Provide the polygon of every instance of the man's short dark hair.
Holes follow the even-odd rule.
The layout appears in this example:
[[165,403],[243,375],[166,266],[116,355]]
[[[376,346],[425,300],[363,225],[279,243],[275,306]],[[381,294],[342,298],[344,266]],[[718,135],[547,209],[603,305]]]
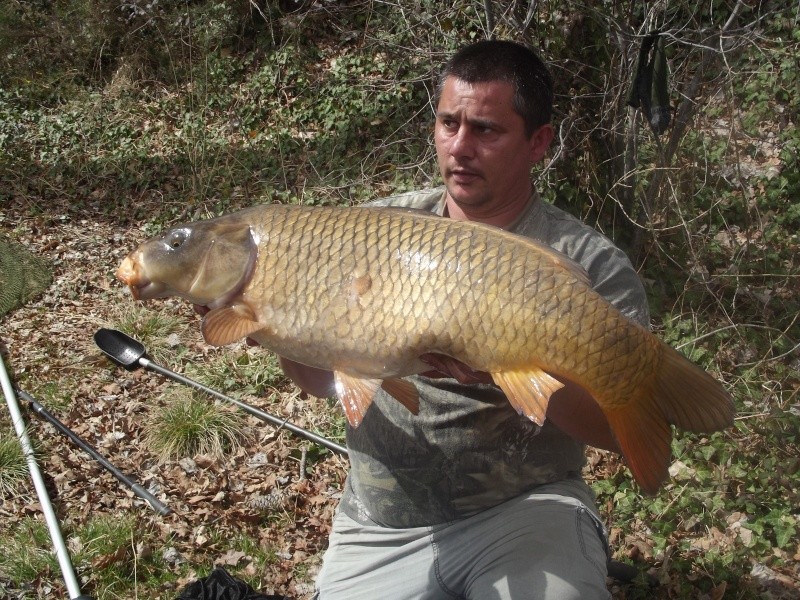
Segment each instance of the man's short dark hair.
[[535,130],[552,120],[553,82],[551,75],[542,61],[534,51],[516,42],[497,40],[488,40],[472,44],[461,49],[444,66],[439,77],[436,98],[437,106],[446,79],[451,76],[471,84],[495,81],[504,81],[512,84],[514,89],[514,109],[524,120],[526,127],[526,134],[529,138]]

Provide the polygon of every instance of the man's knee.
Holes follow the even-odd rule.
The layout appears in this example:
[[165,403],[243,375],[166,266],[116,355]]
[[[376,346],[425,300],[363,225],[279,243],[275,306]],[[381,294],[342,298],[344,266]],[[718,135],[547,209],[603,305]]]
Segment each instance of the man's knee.
[[502,600],[535,599],[539,600],[606,599],[610,597],[606,587],[607,546],[603,527],[583,505],[578,503],[571,506],[558,505],[540,506],[541,512],[532,520],[519,526],[503,543],[497,544],[492,552],[486,554],[482,565],[478,566],[467,588],[466,598]]

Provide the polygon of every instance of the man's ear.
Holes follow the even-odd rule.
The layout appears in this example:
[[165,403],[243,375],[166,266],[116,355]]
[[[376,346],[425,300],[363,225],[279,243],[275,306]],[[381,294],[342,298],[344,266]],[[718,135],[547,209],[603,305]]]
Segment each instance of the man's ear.
[[529,147],[531,163],[534,164],[542,160],[548,150],[554,136],[554,130],[551,124],[546,124],[541,126],[532,133],[529,139]]

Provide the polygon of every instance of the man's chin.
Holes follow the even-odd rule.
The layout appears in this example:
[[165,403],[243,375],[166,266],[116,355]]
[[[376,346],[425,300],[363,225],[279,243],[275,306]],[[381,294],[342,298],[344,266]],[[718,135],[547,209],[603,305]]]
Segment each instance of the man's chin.
[[450,198],[457,204],[461,206],[477,206],[486,203],[486,196],[482,189],[475,185],[470,186],[451,183],[446,186]]

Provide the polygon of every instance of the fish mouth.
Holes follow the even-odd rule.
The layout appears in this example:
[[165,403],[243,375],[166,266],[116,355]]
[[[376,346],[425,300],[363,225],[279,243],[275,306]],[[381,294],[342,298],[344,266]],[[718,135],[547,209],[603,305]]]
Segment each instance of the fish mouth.
[[164,286],[153,282],[143,274],[140,261],[132,254],[126,257],[115,272],[116,278],[128,287],[135,300],[144,300],[157,297],[164,290]]
[[146,300],[161,297],[166,288],[161,284],[148,280],[150,279],[142,278],[135,283],[128,283],[127,285],[132,295],[135,300]]
[[162,285],[148,280],[144,280],[134,285],[128,285],[131,293],[135,300],[146,300],[160,297],[163,295],[166,288]]
[[133,254],[129,254],[122,262],[115,273],[116,278],[123,283],[129,286],[136,286],[142,277],[140,265],[139,261],[134,258]]

